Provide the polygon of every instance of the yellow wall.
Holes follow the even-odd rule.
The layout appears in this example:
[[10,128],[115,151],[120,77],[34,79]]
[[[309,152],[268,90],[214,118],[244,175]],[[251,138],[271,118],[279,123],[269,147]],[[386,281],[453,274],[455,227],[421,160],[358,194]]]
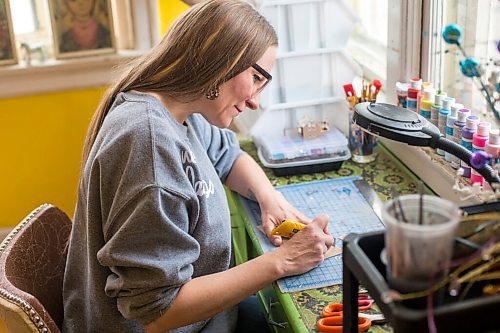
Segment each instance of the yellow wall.
[[[103,92],[103,87],[13,98],[0,99],[0,227],[13,227],[33,209],[45,202],[55,204],[72,217],[74,212],[81,151],[87,126]],[[160,31],[162,36],[175,17],[189,7],[179,0],[158,0],[161,24]]]
[[44,202],[53,203],[72,216],[74,209],[81,151],[87,125],[100,99],[103,89],[90,89],[0,100],[0,144],[2,157],[0,165],[1,188],[0,186],[0,227],[14,226],[33,209]]
[[158,3],[159,8],[160,24],[160,32],[161,36],[163,36],[177,16],[190,7],[183,2],[179,0],[159,0]]

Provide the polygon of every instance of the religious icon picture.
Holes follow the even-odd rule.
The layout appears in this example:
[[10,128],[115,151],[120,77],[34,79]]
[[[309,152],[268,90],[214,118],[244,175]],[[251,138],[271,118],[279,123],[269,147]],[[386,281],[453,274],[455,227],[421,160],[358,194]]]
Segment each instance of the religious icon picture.
[[49,0],[55,52],[54,53],[56,58],[67,58],[112,53],[116,51],[111,6],[111,0]]
[[17,63],[17,55],[13,30],[12,21],[10,13],[9,0],[0,0],[0,65],[4,65],[13,64]]

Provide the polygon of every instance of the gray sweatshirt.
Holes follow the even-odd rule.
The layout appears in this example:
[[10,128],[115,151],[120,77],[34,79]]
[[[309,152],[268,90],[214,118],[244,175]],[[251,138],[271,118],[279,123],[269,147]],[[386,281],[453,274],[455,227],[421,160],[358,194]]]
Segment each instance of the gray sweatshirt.
[[[100,130],[85,167],[79,190],[64,279],[64,332],[143,332],[142,326],[158,318],[170,307],[181,286],[193,278],[226,270],[230,266],[231,248],[231,233],[229,209],[222,184],[241,151],[234,133],[211,125],[199,114],[192,115],[184,126],[178,123],[158,100],[146,94],[132,91],[118,95]],[[217,315],[209,320],[196,323],[179,329],[174,332],[232,332],[236,322],[236,312],[234,307]]]

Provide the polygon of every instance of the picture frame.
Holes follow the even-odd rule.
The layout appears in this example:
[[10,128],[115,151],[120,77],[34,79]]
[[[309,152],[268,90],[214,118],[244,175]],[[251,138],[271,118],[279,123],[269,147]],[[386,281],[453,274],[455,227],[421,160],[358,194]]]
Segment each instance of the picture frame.
[[0,65],[9,65],[18,63],[17,53],[11,15],[10,10],[9,0],[0,0]]
[[97,55],[112,53],[116,52],[116,43],[114,33],[111,0],[49,0],[49,9],[53,34],[54,50],[54,58],[59,59]]

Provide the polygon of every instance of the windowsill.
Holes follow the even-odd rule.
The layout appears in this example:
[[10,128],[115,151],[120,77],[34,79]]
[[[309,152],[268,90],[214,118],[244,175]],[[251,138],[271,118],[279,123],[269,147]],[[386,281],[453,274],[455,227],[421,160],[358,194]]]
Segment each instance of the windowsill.
[[[432,148],[424,147],[416,147],[386,139],[380,139],[386,147],[428,186],[438,195],[454,202],[460,206],[478,204],[483,203],[481,199],[475,196],[467,200],[463,200],[460,193],[453,190],[453,186],[456,178],[456,170],[451,167],[451,165],[435,152]],[[468,183],[463,177],[460,181],[460,185],[468,185]]]
[[123,62],[142,55],[143,51],[121,51],[115,54],[60,60],[48,60],[44,62],[27,66],[21,61],[16,65],[0,67],[0,80],[2,83],[2,89],[0,89],[0,98],[6,98],[47,93],[58,91],[79,89],[102,86],[109,84],[116,75],[114,70],[116,66]]

